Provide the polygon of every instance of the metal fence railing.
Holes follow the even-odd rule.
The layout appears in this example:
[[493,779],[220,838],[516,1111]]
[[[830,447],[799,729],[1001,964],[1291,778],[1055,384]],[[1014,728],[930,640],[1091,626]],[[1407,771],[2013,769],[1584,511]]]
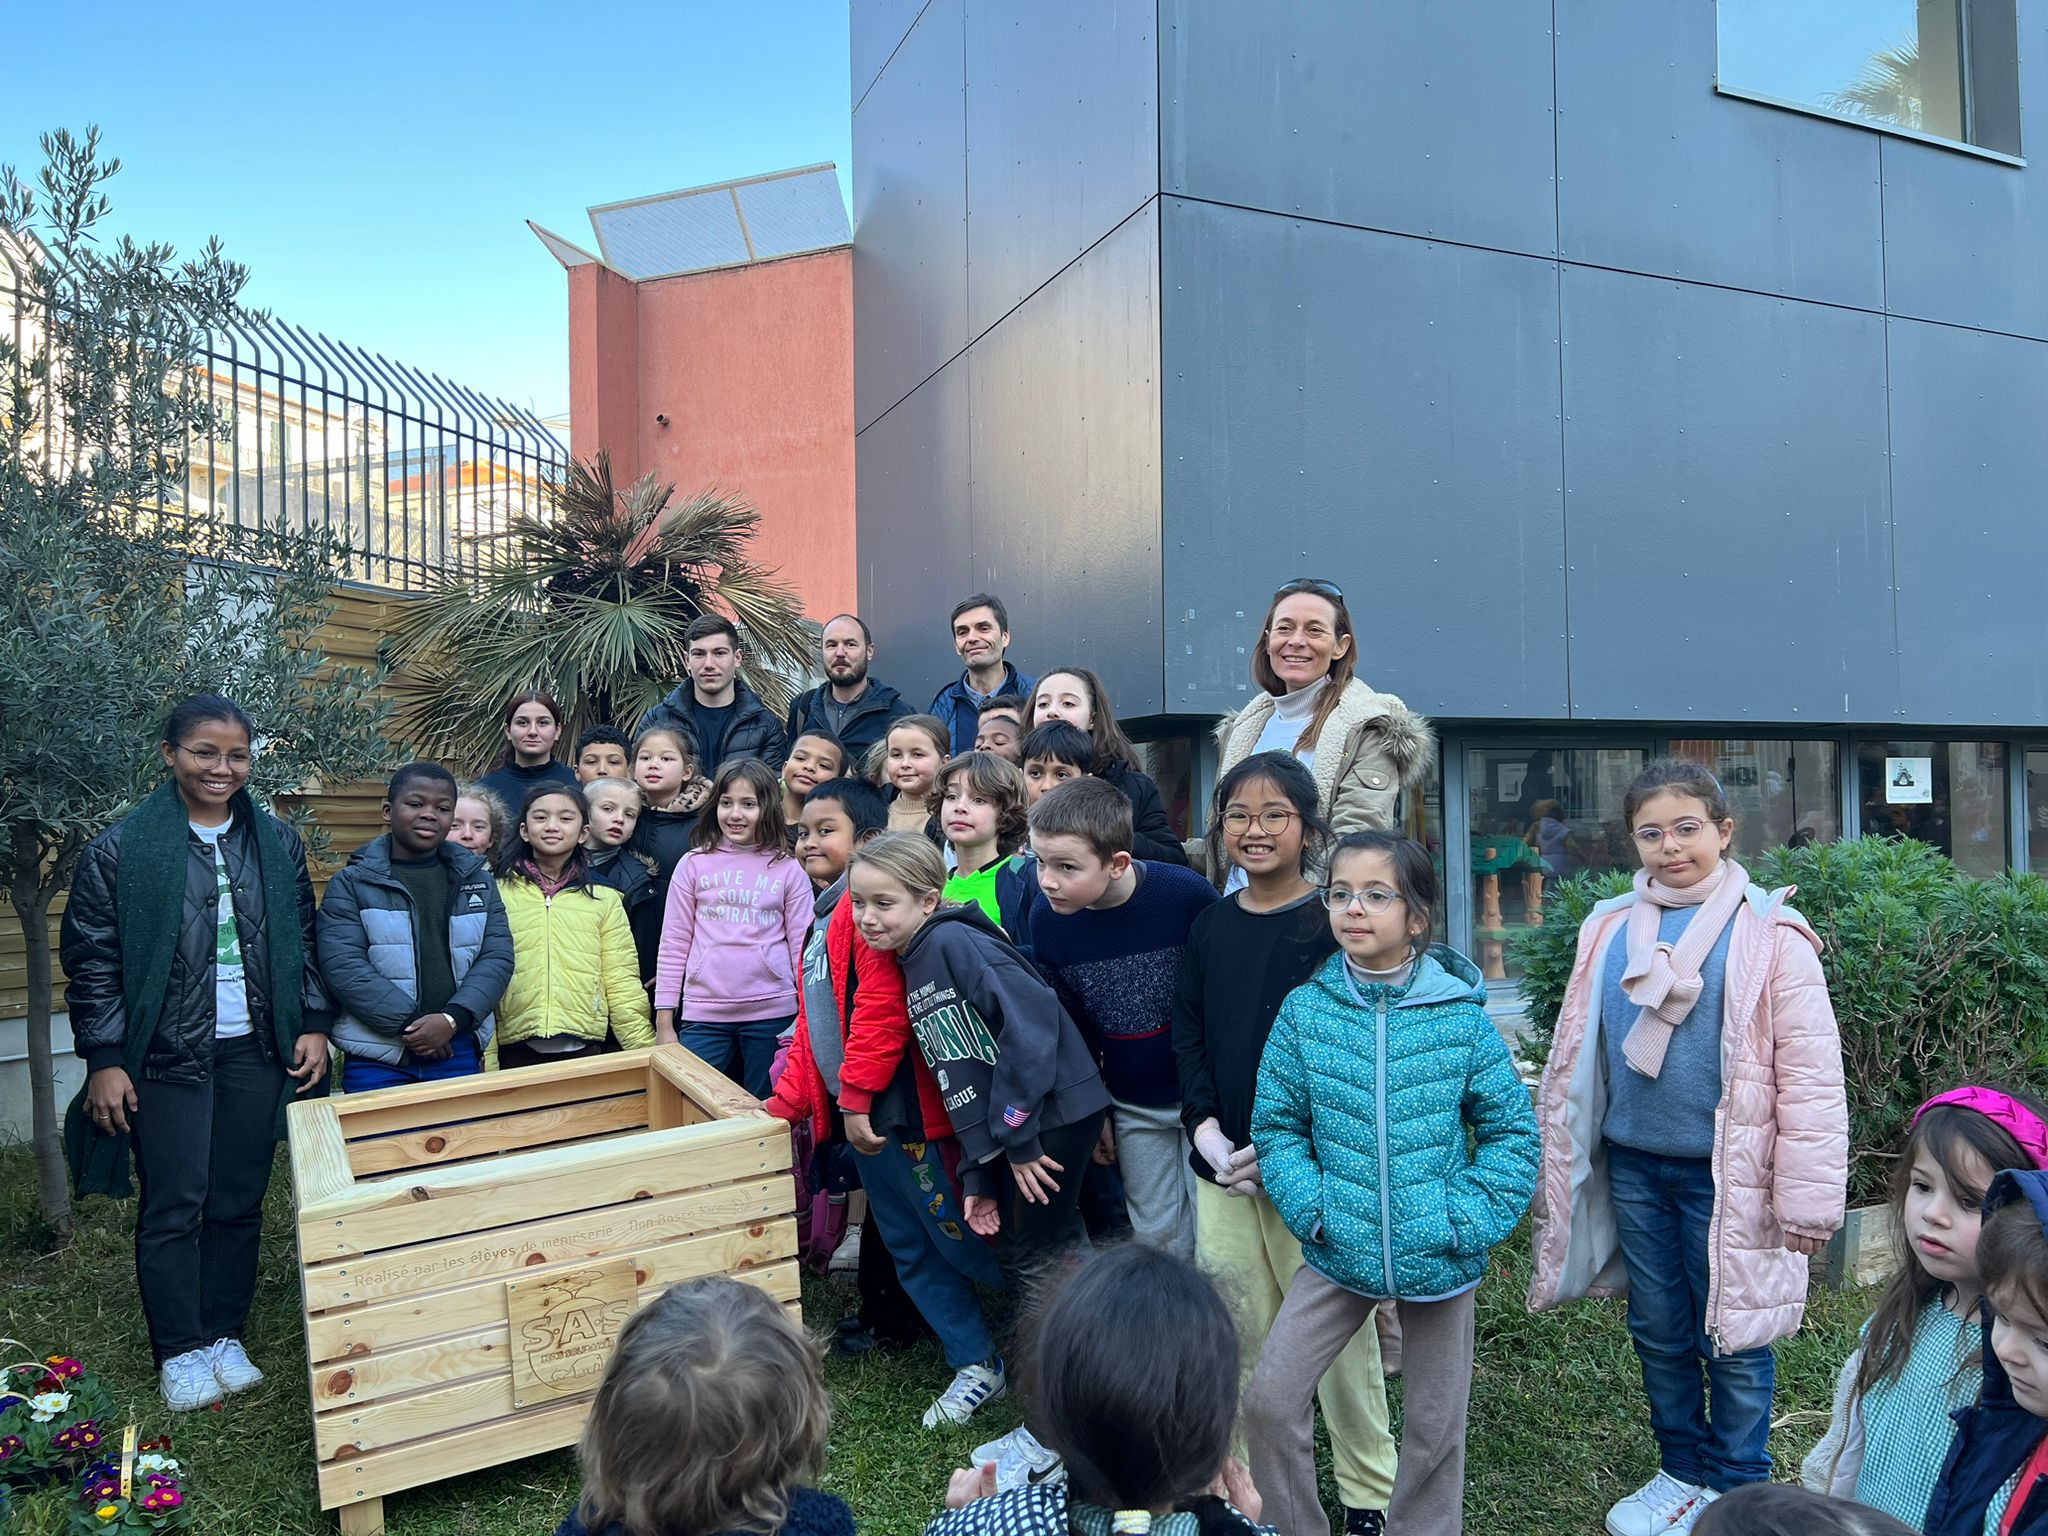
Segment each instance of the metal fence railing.
[[[203,389],[229,426],[224,440],[194,440],[183,482],[157,506],[133,509],[142,516],[199,519],[250,528],[324,528],[345,537],[353,553],[348,578],[405,591],[420,589],[441,576],[473,573],[478,562],[477,536],[501,531],[515,515],[544,510],[549,483],[565,471],[567,455],[561,440],[531,412],[430,373],[279,320],[259,319],[203,333],[189,364],[190,387]],[[24,365],[44,342],[27,273],[0,243],[0,325]]]

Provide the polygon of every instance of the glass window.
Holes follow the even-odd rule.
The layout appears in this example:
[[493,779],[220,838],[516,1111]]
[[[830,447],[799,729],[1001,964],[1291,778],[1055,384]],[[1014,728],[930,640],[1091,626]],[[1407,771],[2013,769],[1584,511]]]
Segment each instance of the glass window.
[[1857,744],[1856,757],[1860,834],[1911,837],[1932,844],[1972,876],[1989,877],[2007,868],[2007,790],[2005,745],[1998,742],[1865,741]]
[[1622,802],[1629,784],[1647,763],[1647,750],[1627,747],[1567,749],[1509,747],[1468,748],[1466,766],[1471,833],[1469,853],[1473,885],[1473,939],[1481,969],[1490,980],[1518,974],[1509,951],[1515,935],[1543,921],[1544,888],[1549,881],[1578,873],[1638,866],[1622,822]]
[[1702,740],[1674,739],[1667,744],[1670,755],[1707,765],[1721,782],[1737,825],[1730,851],[1747,864],[1766,848],[1834,841],[1840,837],[1839,751],[1834,741]]
[[1838,116],[1907,130],[2016,155],[2019,151],[2016,6],[2013,0],[1732,0],[1717,0],[1718,80],[1720,87]]
[[2027,868],[2037,874],[2048,875],[2048,750],[2029,750],[2025,755],[2026,799],[2028,822],[2026,840]]
[[1206,833],[1205,808],[1192,805],[1192,790],[1196,751],[1195,738],[1187,735],[1177,735],[1135,744],[1144,770],[1156,782],[1169,822],[1177,835],[1184,840]]

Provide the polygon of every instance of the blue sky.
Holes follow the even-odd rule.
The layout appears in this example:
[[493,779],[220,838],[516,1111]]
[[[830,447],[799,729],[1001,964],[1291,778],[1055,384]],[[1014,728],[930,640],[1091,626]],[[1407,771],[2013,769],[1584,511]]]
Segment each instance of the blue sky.
[[567,409],[565,275],[523,224],[528,217],[592,249],[587,205],[828,160],[850,187],[848,0],[680,0],[595,10],[517,0],[485,6],[470,0],[362,0],[342,8],[218,3],[192,8],[109,0],[96,5],[19,6],[6,23],[12,66],[0,108],[0,163],[38,169],[40,132],[97,123],[125,167],[110,185],[114,228],[193,250],[212,234],[253,271],[245,299],[300,324],[550,414]]

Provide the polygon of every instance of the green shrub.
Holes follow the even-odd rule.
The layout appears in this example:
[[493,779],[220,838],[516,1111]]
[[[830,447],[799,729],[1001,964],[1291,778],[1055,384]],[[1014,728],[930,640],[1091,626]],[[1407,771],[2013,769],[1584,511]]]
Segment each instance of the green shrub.
[[[1793,902],[1825,942],[1822,962],[1842,1034],[1852,1138],[1851,1203],[1880,1201],[1912,1110],[1928,1096],[1965,1082],[2004,1082],[2039,1091],[2048,1086],[2048,883],[2029,873],[1974,880],[1933,848],[1915,841],[1871,837],[1862,841],[1768,851],[1755,862],[1751,876],[1766,887],[1796,886]],[[1515,945],[1533,1057],[1546,1058],[1574,956],[1577,929],[1592,904],[1628,888],[1626,875],[1566,880],[1545,896],[1546,924],[1523,935]]]

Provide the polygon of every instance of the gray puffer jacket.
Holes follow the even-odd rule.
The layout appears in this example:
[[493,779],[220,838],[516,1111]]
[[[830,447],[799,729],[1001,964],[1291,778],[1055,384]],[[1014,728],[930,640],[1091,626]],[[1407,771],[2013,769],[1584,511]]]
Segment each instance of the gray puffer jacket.
[[[334,1046],[354,1057],[396,1065],[406,1058],[401,1032],[418,1014],[417,916],[410,893],[392,870],[388,833],[357,851],[328,885],[316,924],[319,970],[336,1012]],[[473,1031],[480,1052],[494,1036],[494,1011],[513,974],[513,947],[509,924],[495,881],[481,858],[456,844],[443,844],[439,854],[449,873],[448,944],[456,990],[444,1008],[461,1028]]]

